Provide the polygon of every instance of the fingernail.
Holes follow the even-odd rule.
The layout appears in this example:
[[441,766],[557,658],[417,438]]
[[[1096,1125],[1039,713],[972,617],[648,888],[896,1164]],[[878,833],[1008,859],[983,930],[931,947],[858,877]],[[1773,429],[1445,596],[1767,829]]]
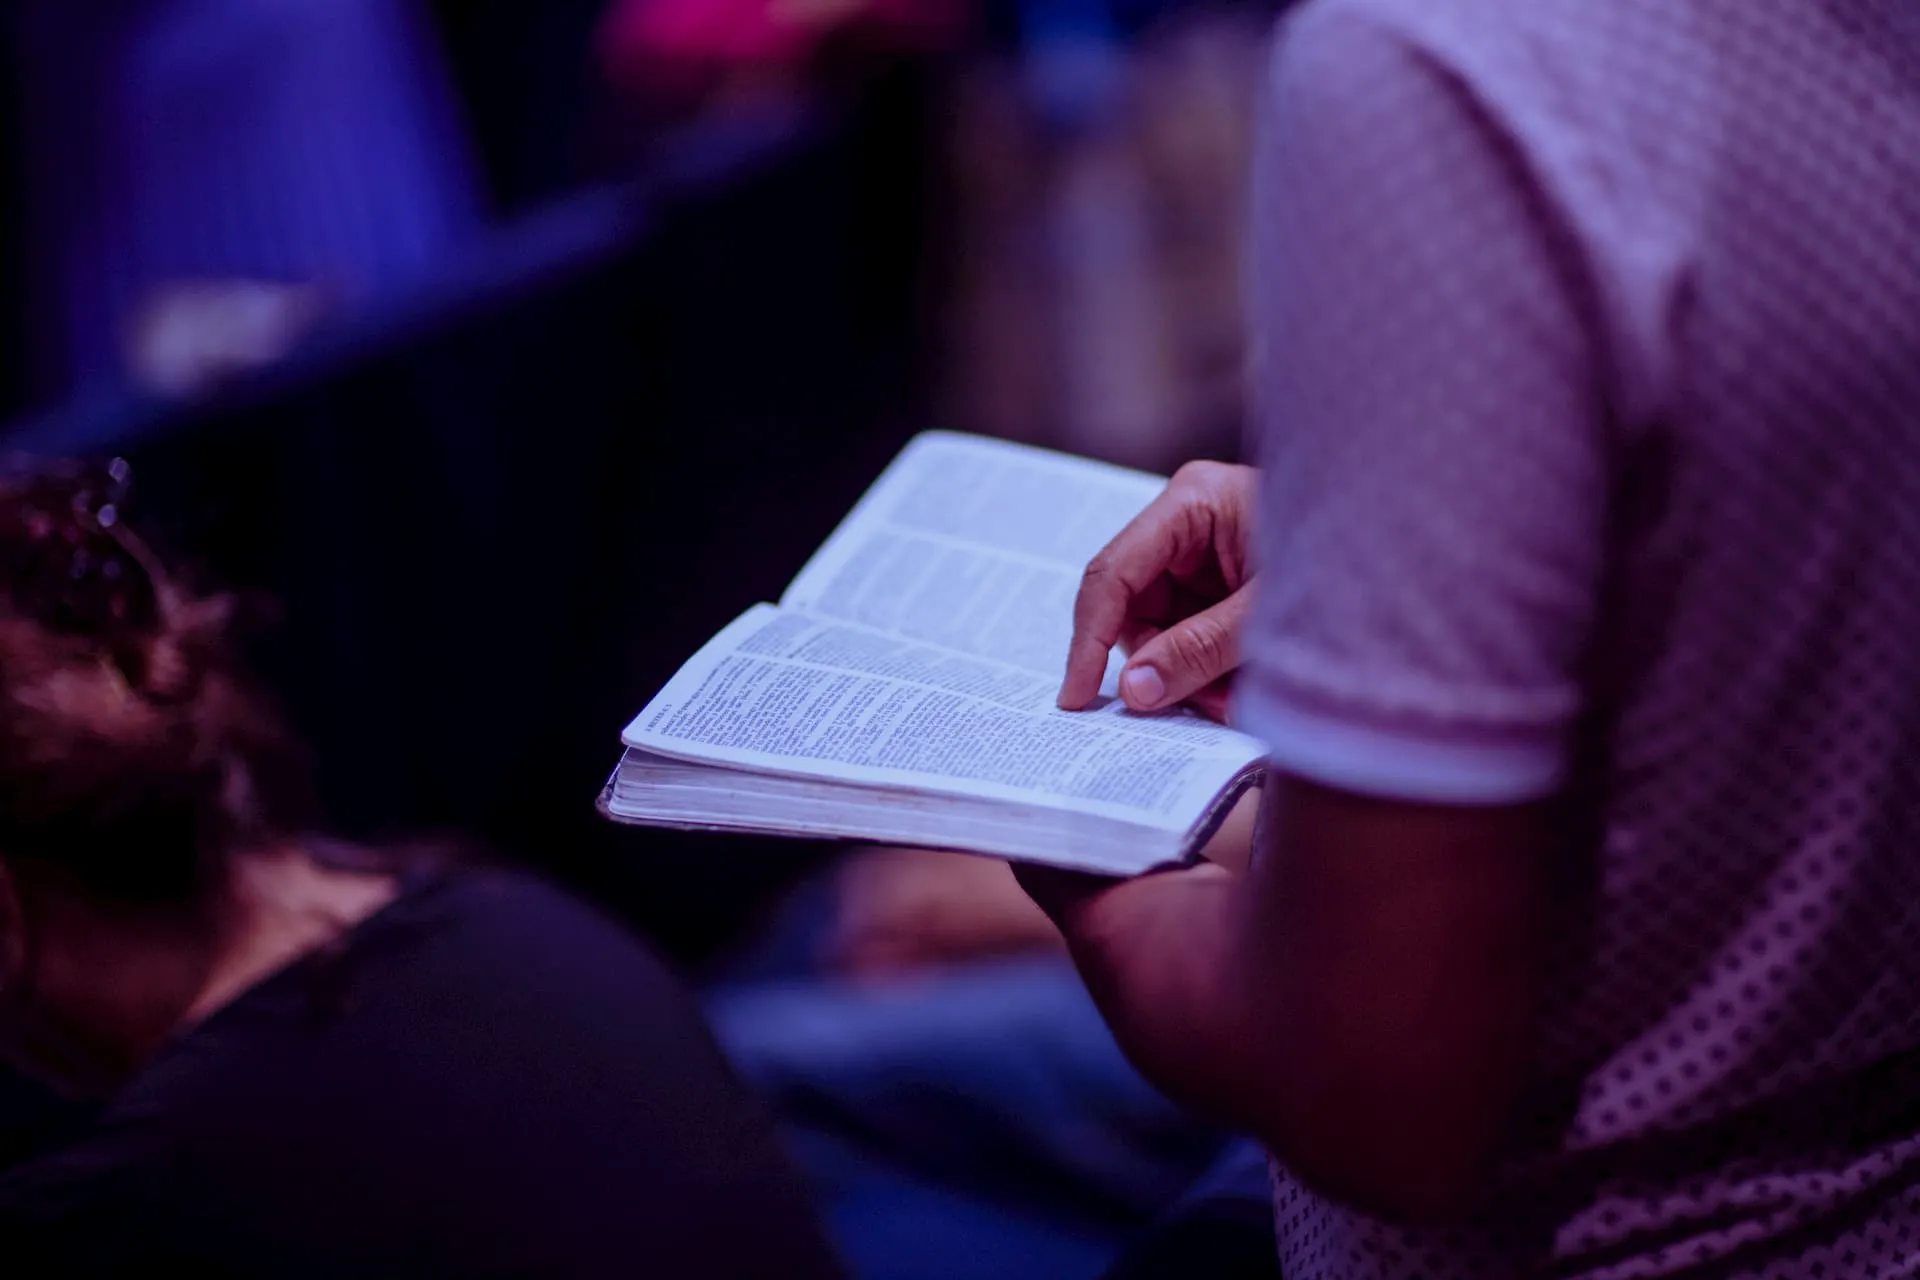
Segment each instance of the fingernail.
[[1159,705],[1165,695],[1165,687],[1163,679],[1155,669],[1148,665],[1128,670],[1122,677],[1121,686],[1123,696],[1130,705],[1142,708],[1150,708]]

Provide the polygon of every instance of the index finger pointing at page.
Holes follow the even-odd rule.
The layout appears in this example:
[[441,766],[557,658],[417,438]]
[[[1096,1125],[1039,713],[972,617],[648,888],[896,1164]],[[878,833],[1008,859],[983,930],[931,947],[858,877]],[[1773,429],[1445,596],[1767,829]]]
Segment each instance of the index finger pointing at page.
[[1184,523],[1175,513],[1176,500],[1164,491],[1088,564],[1075,601],[1073,636],[1068,651],[1066,675],[1057,700],[1062,709],[1084,709],[1097,694],[1106,670],[1109,653],[1120,638],[1136,599],[1172,565],[1180,550],[1180,531]]

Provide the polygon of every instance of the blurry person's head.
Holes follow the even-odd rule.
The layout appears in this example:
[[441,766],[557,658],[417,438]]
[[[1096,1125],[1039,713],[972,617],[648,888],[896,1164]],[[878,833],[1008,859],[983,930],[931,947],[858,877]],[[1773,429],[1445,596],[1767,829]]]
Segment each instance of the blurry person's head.
[[231,599],[192,591],[125,526],[118,507],[126,469],[118,463],[100,468],[71,464],[0,467],[0,1056],[77,1092],[108,1088],[168,1037],[203,991],[226,943],[235,870],[248,857],[271,854],[305,825],[309,787],[302,753],[239,666],[230,638]]

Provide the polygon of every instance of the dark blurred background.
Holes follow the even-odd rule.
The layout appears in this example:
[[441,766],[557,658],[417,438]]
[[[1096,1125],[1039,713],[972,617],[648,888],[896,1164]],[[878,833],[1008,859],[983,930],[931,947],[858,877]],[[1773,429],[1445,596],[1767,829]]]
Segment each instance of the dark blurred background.
[[626,720],[705,638],[752,602],[772,599],[902,443],[932,425],[992,433],[1156,469],[1236,451],[1241,416],[1240,225],[1250,108],[1273,4],[1192,0],[7,0],[0,41],[0,449],[121,454],[135,462],[139,516],[213,575],[278,602],[259,655],[315,750],[332,819],[352,837],[448,832],[540,866],[609,905],[697,978],[716,974],[770,936],[791,889],[843,856],[827,847],[616,829],[592,808]]
[[1260,14],[1158,1],[898,5],[862,25],[856,13],[764,54],[749,36],[632,33],[647,7],[603,0],[275,3],[230,0],[17,1],[8,7],[0,396],[16,450],[130,452],[148,520],[223,578],[271,593],[285,610],[264,651],[322,764],[334,815],[353,834],[456,828],[596,882],[680,954],[695,958],[721,942],[809,852],[650,848],[635,886],[631,834],[601,828],[589,803],[626,718],[700,641],[747,604],[772,597],[906,437],[933,424],[1036,440],[1151,467],[1233,450],[1238,428],[1237,187]]

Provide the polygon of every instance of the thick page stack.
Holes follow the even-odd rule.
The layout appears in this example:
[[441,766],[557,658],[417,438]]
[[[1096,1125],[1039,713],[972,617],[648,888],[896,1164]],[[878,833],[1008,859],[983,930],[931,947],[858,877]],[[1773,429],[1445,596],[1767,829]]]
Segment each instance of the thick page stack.
[[932,432],[917,438],[895,461],[775,605],[757,605],[720,633],[684,666],[623,733],[627,752],[600,800],[603,813],[623,822],[930,846],[1112,874],[1133,874],[1188,859],[1259,776],[1259,743],[1188,713],[1136,716],[1110,698],[1095,710],[1068,714],[1053,706],[1070,634],[1072,601],[1085,563],[1162,487],[1155,477],[997,441]]

